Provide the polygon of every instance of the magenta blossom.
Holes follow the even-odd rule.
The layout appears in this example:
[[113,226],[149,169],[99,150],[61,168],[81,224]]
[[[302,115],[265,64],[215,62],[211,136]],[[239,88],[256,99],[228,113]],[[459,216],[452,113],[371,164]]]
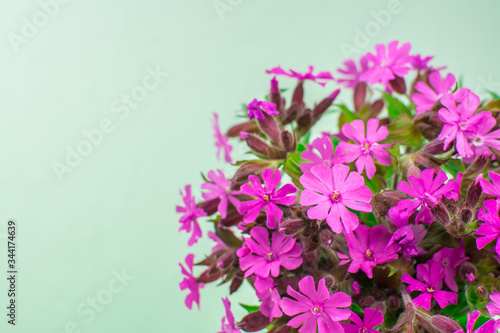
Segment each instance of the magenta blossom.
[[260,292],[256,289],[256,293],[259,299],[262,301],[260,307],[260,311],[264,316],[268,317],[270,322],[272,322],[274,318],[282,317],[283,314],[280,307],[281,298],[276,288],[274,288],[274,281],[273,283],[273,287],[265,289]]
[[279,275],[281,265],[288,270],[294,270],[301,265],[303,260],[302,256],[302,247],[292,236],[286,236],[278,231],[272,233],[272,238],[270,243],[268,229],[258,226],[251,229],[250,234],[253,237],[245,239],[245,245],[249,251],[238,251],[240,266],[243,271],[246,271],[244,277],[247,277],[253,274],[266,278],[270,275],[275,277]]
[[314,67],[309,65],[309,71],[304,73],[297,72],[290,69],[289,72],[285,71],[279,66],[265,71],[269,74],[280,75],[296,78],[299,81],[310,80],[319,84],[322,86],[326,86],[326,82],[318,82],[318,80],[333,80],[334,78],[330,72],[320,72],[316,74],[313,74]]
[[181,290],[189,289],[190,293],[186,296],[185,301],[185,305],[191,310],[193,302],[197,304],[199,310],[200,308],[200,298],[199,289],[204,287],[204,283],[197,283],[196,279],[193,275],[194,254],[188,254],[186,258],[185,257],[186,268],[180,263],[181,271],[184,276],[184,278],[179,285]]
[[341,142],[337,149],[343,151],[342,158],[347,162],[355,161],[357,172],[361,174],[366,168],[366,175],[370,180],[374,176],[376,169],[373,159],[374,157],[380,164],[388,166],[392,164],[390,153],[384,149],[392,146],[389,144],[378,144],[379,141],[384,140],[388,136],[389,132],[385,126],[379,126],[379,120],[374,118],[370,118],[367,123],[365,136],[365,123],[361,120],[355,120],[350,123],[343,124],[342,133],[349,139],[355,142],[355,144]]
[[192,231],[192,234],[187,244],[190,246],[194,245],[202,235],[201,229],[196,219],[200,217],[206,216],[205,210],[197,208],[194,196],[191,195],[191,186],[186,184],[185,189],[186,194],[184,196],[181,189],[180,193],[183,199],[185,206],[176,206],[176,212],[183,213],[179,221],[182,224],[178,231],[184,230],[188,233]]
[[235,323],[234,316],[231,310],[231,304],[228,298],[227,297],[222,299],[225,309],[226,314],[222,319],[221,332],[217,332],[220,333],[241,333],[241,330],[238,329]]
[[500,315],[500,292],[494,292],[490,294],[489,297],[492,302],[486,304],[486,309],[487,307],[488,312],[491,316],[495,316]]
[[440,307],[443,308],[450,304],[457,304],[457,294],[455,293],[441,290],[443,285],[444,271],[441,262],[434,262],[430,261],[425,264],[421,264],[417,266],[417,276],[421,281],[415,279],[407,273],[403,274],[401,281],[408,284],[407,291],[409,292],[417,290],[422,292],[420,295],[413,299],[413,303],[430,311],[432,297],[436,300]]
[[475,324],[477,320],[481,315],[480,311],[475,310],[471,313],[467,313],[467,319],[466,332],[462,330],[453,332],[455,333],[496,333],[500,326],[500,320],[491,319],[475,330],[474,329]]
[[[304,162],[300,164],[300,168],[302,172],[309,172],[313,166],[320,164],[324,164],[330,167],[336,164],[342,163],[340,156],[342,154],[341,150],[335,150],[335,154],[333,147],[332,142],[329,136],[322,136],[324,137],[317,138],[310,144],[306,145],[306,147],[309,148],[301,153],[301,158],[311,162]],[[321,155],[319,156],[313,151],[315,150]]]
[[476,232],[476,235],[483,236],[476,239],[476,244],[478,249],[481,249],[491,242],[497,240],[495,249],[497,254],[500,255],[500,242],[499,238],[500,234],[500,221],[499,214],[500,202],[491,198],[490,200],[485,200],[483,203],[484,208],[480,208],[478,214],[478,219],[484,222],[478,229]]
[[353,233],[345,234],[350,256],[352,260],[347,272],[356,273],[360,268],[366,273],[369,278],[373,278],[372,270],[376,265],[383,264],[397,259],[398,257],[397,251],[399,247],[395,244],[386,248],[391,236],[385,225],[377,225],[371,228],[364,225],[359,225],[358,227]]
[[216,245],[211,249],[212,253],[213,253],[221,249],[223,249],[227,248],[226,244],[213,232],[212,231],[208,231],[207,235],[209,239],[210,239],[216,243]]
[[270,102],[264,101],[260,101],[256,99],[254,99],[244,108],[248,111],[248,115],[250,119],[256,118],[257,119],[265,119],[264,115],[262,111],[266,112],[269,115],[276,115],[280,113],[278,112],[276,108],[276,104]]
[[470,157],[463,157],[464,162],[468,163],[472,162],[473,159],[481,156],[485,158],[491,156],[493,152],[489,149],[492,148],[496,150],[500,150],[500,129],[490,132],[490,130],[496,126],[496,122],[495,118],[491,117],[486,117],[483,122],[472,131],[466,132],[466,136],[470,143],[469,145],[473,153]]
[[385,84],[392,80],[397,76],[402,77],[408,73],[411,68],[410,65],[411,60],[409,53],[411,46],[409,43],[404,43],[398,49],[398,41],[393,41],[388,44],[387,49],[385,45],[381,44],[377,44],[375,47],[376,54],[368,53],[367,57],[371,64],[370,68],[360,75],[360,80],[369,82],[371,84],[380,83]]
[[500,199],[500,175],[491,171],[488,171],[488,174],[492,182],[493,183],[489,183],[486,179],[482,178],[479,179],[481,187],[484,193],[495,196],[499,199]]
[[[479,97],[467,89],[460,89],[455,95],[448,93],[441,98],[441,103],[444,107],[439,110],[439,119],[445,124],[437,140],[444,140],[444,148],[446,149],[451,142],[456,139],[455,147],[459,154],[467,158],[472,157],[474,153],[469,145],[467,136],[472,136],[475,131],[484,123],[488,122],[488,118],[493,118],[490,112],[482,112],[474,114],[480,102]],[[460,102],[458,106],[455,103]]]
[[417,255],[421,252],[416,247],[424,238],[426,233],[426,229],[421,225],[406,225],[396,230],[387,244],[386,249],[389,249],[392,244],[396,244],[399,246],[399,250],[404,257],[407,257],[413,255]]
[[367,333],[381,333],[373,328],[385,322],[384,321],[383,315],[382,311],[372,308],[364,308],[364,319],[362,320],[358,315],[353,312],[349,319],[354,323],[343,323],[341,324],[345,331],[345,333],[360,333],[358,332]]
[[389,215],[396,226],[401,227],[408,224],[408,218],[418,209],[420,209],[415,218],[415,224],[422,223],[430,225],[435,220],[430,208],[436,207],[444,195],[447,199],[454,198],[458,195],[454,190],[456,186],[456,180],[449,181],[445,184],[448,178],[442,170],[439,171],[434,179],[434,169],[426,169],[422,171],[417,168],[412,168],[413,175],[408,176],[408,182],[404,181],[399,182],[397,189],[415,199],[406,199],[399,201],[397,205],[389,209]]
[[420,54],[410,56],[410,63],[413,69],[420,71],[427,70],[433,70],[431,69],[433,68],[428,65],[429,61],[433,59],[433,57],[431,56],[427,56],[423,58]]
[[454,248],[444,248],[433,255],[432,260],[437,261],[442,263],[444,271],[444,281],[447,286],[454,292],[458,292],[458,287],[455,280],[455,277],[457,273],[457,267],[469,258],[465,256],[465,244],[461,243],[460,247]]
[[240,189],[241,193],[258,198],[257,199],[248,201],[241,202],[239,209],[240,214],[246,213],[243,219],[245,223],[253,223],[264,206],[267,218],[267,227],[273,229],[280,225],[283,213],[277,204],[288,206],[294,203],[297,197],[288,195],[297,192],[297,188],[289,183],[283,186],[278,191],[277,189],[282,177],[280,171],[269,168],[263,171],[262,176],[264,183],[263,188],[258,177],[252,174],[248,178],[253,187],[248,184],[242,185]]
[[339,84],[340,83],[344,83],[345,87],[354,89],[359,82],[361,82],[359,78],[362,73],[368,69],[368,60],[366,56],[362,56],[360,60],[360,69],[353,60],[348,60],[344,62],[345,69],[341,68],[337,69],[338,72],[345,75],[345,77],[337,80]]
[[444,94],[449,92],[449,91],[455,83],[455,78],[450,72],[443,81],[441,79],[441,75],[439,71],[433,71],[428,77],[428,79],[430,86],[425,83],[421,81],[417,82],[414,89],[419,92],[412,95],[412,99],[416,106],[416,110],[417,114],[427,111],[431,110],[436,103],[444,96]]
[[218,114],[214,112],[213,115],[214,116],[213,121],[213,126],[215,142],[215,145],[217,149],[216,155],[218,160],[220,158],[220,154],[222,150],[224,151],[225,161],[232,164],[232,160],[230,155],[232,150],[232,146],[228,143],[229,138],[223,135],[220,130],[218,122]]
[[324,279],[319,279],[317,291],[316,289],[313,277],[309,275],[303,278],[299,282],[299,289],[301,294],[288,285],[287,290],[288,294],[297,300],[286,297],[283,298],[281,305],[283,312],[289,316],[295,316],[287,324],[297,329],[300,325],[299,333],[308,333],[312,332],[327,333],[333,332],[340,333],[345,332],[339,321],[346,320],[350,317],[351,312],[348,308],[351,304],[351,300],[350,296],[343,292],[338,292],[330,295],[325,283]]
[[201,188],[210,191],[202,194],[203,199],[207,201],[215,199],[220,199],[218,206],[218,211],[223,219],[227,217],[228,202],[231,202],[236,209],[238,209],[240,202],[235,196],[241,193],[238,191],[232,191],[230,188],[231,182],[228,180],[226,178],[221,170],[217,169],[215,173],[212,169],[208,172],[207,177],[212,182],[206,182],[201,185]]
[[307,214],[308,218],[321,220],[326,218],[326,222],[335,233],[341,233],[344,229],[346,233],[350,233],[357,228],[359,224],[359,220],[356,214],[350,212],[347,208],[364,212],[370,212],[372,208],[370,204],[372,193],[370,189],[364,185],[364,179],[359,173],[353,172],[349,172],[350,168],[345,165],[337,164],[331,167],[319,164],[313,167],[310,172],[306,172],[301,176],[299,181],[305,188],[302,192],[300,200],[300,204],[306,206],[316,205],[308,209]]

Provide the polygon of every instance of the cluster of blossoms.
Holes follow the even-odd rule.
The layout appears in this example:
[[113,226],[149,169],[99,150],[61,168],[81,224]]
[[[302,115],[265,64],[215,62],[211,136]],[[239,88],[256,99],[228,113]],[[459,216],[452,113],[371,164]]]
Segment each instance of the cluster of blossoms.
[[[481,101],[471,90],[461,87],[452,74],[430,66],[431,57],[410,54],[411,46],[394,41],[380,46],[357,61],[349,60],[338,71],[342,77],[336,80],[330,72],[315,72],[312,66],[304,73],[277,67],[266,71],[272,75],[267,100],[252,99],[245,107],[246,121],[233,126],[224,135],[219,128],[218,115],[214,114],[214,135],[218,156],[232,164],[230,139],[244,141],[255,158],[233,163],[235,173],[229,177],[220,170],[208,171],[201,186],[203,200],[196,201],[188,184],[181,194],[184,205],[176,208],[181,214],[179,231],[190,233],[189,247],[203,235],[198,220],[209,216],[214,229],[206,235],[216,243],[211,253],[195,264],[207,267],[196,277],[194,256],[189,254],[180,266],[184,277],[179,288],[190,290],[184,302],[190,310],[195,302],[200,308],[200,289],[211,281],[229,285],[229,294],[235,293],[246,280],[254,290],[261,304],[245,307],[250,313],[236,322],[228,298],[223,298],[224,312],[221,333],[255,332],[266,328],[268,333],[397,332],[494,333],[500,328],[500,321],[490,317],[500,314],[500,97],[494,94],[490,101]],[[352,107],[334,103],[341,90],[336,90],[311,109],[303,101],[305,81],[312,81],[322,86],[335,80],[352,93]],[[312,127],[324,116],[334,113],[339,116],[331,125],[332,132],[324,132],[317,138],[311,138]],[[284,76],[298,81],[287,107],[276,77]]]

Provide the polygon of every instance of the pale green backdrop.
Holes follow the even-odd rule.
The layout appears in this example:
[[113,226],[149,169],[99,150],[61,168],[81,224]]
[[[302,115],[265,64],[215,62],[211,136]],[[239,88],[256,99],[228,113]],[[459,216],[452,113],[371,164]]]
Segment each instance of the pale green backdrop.
[[[227,295],[227,287],[208,286],[202,291],[201,312],[184,308],[184,293],[177,289],[182,278],[177,264],[191,251],[199,258],[213,246],[206,238],[191,250],[187,246],[187,234],[177,234],[178,217],[173,208],[181,202],[177,191],[189,182],[196,188],[201,184],[200,172],[216,168],[231,169],[215,159],[210,120],[212,111],[219,111],[224,130],[236,120],[234,111],[242,104],[267,93],[269,77],[263,70],[279,64],[303,71],[311,64],[322,70],[335,70],[348,55],[346,45],[357,48],[358,55],[370,51],[376,43],[397,39],[412,42],[413,51],[435,56],[434,65],[446,65],[455,75],[464,75],[464,84],[484,96],[487,90],[500,90],[500,44],[498,18],[500,1],[292,1],[208,0],[188,1],[74,0],[0,1],[0,307],[0,332],[45,333],[78,332],[101,333],[217,332],[224,313],[220,298]],[[19,286],[17,326],[6,324],[6,222],[13,217],[18,223]],[[338,86],[334,82],[324,88],[308,83],[305,92],[308,102],[318,101]],[[257,301],[246,284],[237,295],[230,296],[237,319],[245,313],[236,303]],[[66,162],[68,151],[79,148],[88,156]],[[138,100],[127,106],[121,97],[134,91]],[[106,304],[90,311],[89,303],[97,296]],[[85,145],[85,133],[94,133],[94,145]],[[292,80],[280,79],[281,87],[292,87]],[[362,40],[359,32],[368,30],[371,35]],[[324,123],[322,128],[334,128],[334,122]],[[128,275],[118,283],[114,275]],[[156,70],[156,81],[146,77]],[[100,138],[94,130],[107,131]],[[347,101],[347,90],[340,97]],[[382,14],[393,10],[390,18]]]

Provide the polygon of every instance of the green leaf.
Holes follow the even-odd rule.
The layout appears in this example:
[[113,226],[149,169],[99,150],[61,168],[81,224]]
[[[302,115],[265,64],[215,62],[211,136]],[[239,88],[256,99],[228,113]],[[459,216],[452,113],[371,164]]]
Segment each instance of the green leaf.
[[406,105],[396,98],[391,95],[387,93],[384,93],[383,98],[387,105],[389,116],[392,120],[403,114],[407,114],[410,118],[412,116],[411,111]]
[[496,100],[500,99],[500,95],[499,95],[496,93],[491,91],[487,91],[492,95],[490,96],[494,97],[492,98]]
[[443,171],[447,171],[454,176],[455,178],[458,172],[464,173],[465,169],[465,167],[462,161],[463,160],[455,159],[449,159],[443,166]]
[[352,303],[351,308],[352,311],[357,312],[363,313],[363,309],[361,307],[354,303]]
[[259,311],[260,307],[259,305],[248,305],[241,303],[239,303],[240,305],[241,306],[250,313],[253,312]]
[[302,176],[302,172],[300,169],[301,162],[302,163],[306,161],[300,157],[301,153],[300,151],[289,154],[287,159],[283,167],[283,171],[287,173],[292,179],[294,182],[294,184],[298,186],[302,189],[304,189],[303,188],[299,181],[300,176]]
[[500,109],[500,99],[496,99],[496,100],[484,106],[484,108],[489,109]]
[[354,120],[360,119],[356,114],[348,109],[345,105],[337,105],[340,109],[342,113],[341,114],[339,117],[338,124],[339,130],[345,123],[349,123]]
[[382,143],[398,144],[402,144],[412,146],[418,146],[422,143],[423,139],[420,133],[414,126],[410,118],[407,114],[402,114],[396,118],[392,124],[387,127],[389,134],[387,138]]

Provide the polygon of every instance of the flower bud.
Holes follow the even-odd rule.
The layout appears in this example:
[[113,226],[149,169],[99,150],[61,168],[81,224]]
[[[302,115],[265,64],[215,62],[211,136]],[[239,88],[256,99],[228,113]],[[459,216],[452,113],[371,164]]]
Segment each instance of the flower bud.
[[273,142],[279,142],[280,140],[280,131],[273,116],[264,113],[264,118],[262,119],[258,119],[258,122],[261,129]]
[[429,154],[421,153],[416,153],[411,155],[411,159],[413,160],[413,164],[419,168],[421,169],[425,169],[432,168],[437,171],[438,170],[440,170],[440,166],[447,162],[447,160],[440,159],[433,156]]
[[286,112],[285,115],[285,117],[282,122],[284,126],[285,125],[288,124],[295,120],[299,114],[300,113],[300,109],[299,105],[295,104],[292,104]]
[[303,105],[303,97],[304,93],[303,86],[303,81],[299,81],[294,91],[292,99],[292,104],[296,103],[299,106]]
[[483,299],[486,298],[487,294],[487,291],[485,287],[483,286],[478,286],[476,290],[476,294],[483,298]]
[[268,167],[267,163],[249,163],[242,165],[235,173],[233,180],[236,182],[247,182],[249,174],[250,175],[257,175],[261,173],[262,171]]
[[234,260],[235,256],[233,255],[235,254],[234,251],[228,251],[220,257],[217,263],[217,265],[220,269],[224,269],[230,266]]
[[474,265],[473,265],[469,262],[464,262],[459,266],[458,273],[459,275],[461,279],[462,279],[468,283],[472,283],[475,281],[476,269]]
[[377,309],[376,310],[383,312],[381,313],[384,314],[385,314],[386,310],[386,305],[382,302],[377,302],[375,303],[370,307]]
[[226,136],[231,137],[238,137],[240,134],[240,132],[255,133],[259,132],[259,128],[257,124],[252,121],[249,121],[236,125],[232,127],[227,131]]
[[290,220],[282,221],[281,226],[280,224],[279,230],[280,232],[286,235],[294,235],[302,230],[306,225],[305,221],[301,219],[294,219]]
[[335,99],[338,95],[340,91],[341,90],[337,89],[328,97],[323,100],[313,108],[312,113],[312,118],[315,123],[332,104]]
[[465,207],[461,209],[460,214],[460,220],[462,223],[467,224],[471,219],[473,215],[472,211],[469,208]]
[[268,149],[269,147],[267,143],[260,139],[256,136],[252,134],[249,134],[245,132],[241,132],[240,135],[241,138],[246,141],[247,145],[254,151],[258,153],[263,155],[267,155],[268,153]]
[[372,296],[369,296],[361,298],[359,306],[360,305],[362,308],[367,307],[368,307],[375,303],[376,299]]
[[435,327],[439,329],[439,332],[448,333],[453,333],[458,331],[462,331],[462,328],[460,324],[459,324],[454,320],[450,318],[444,316],[438,315],[436,315],[431,317],[431,322]]
[[450,221],[450,217],[448,212],[446,208],[442,202],[439,202],[435,207],[431,208],[431,211],[433,215],[437,220],[437,221],[443,225],[447,225]]
[[267,332],[269,333],[291,333],[293,332],[291,327],[286,325],[276,326],[272,328],[272,329]]
[[234,293],[235,292],[239,289],[242,284],[243,280],[243,272],[240,271],[239,273],[235,274],[230,286],[230,294]]
[[394,79],[389,81],[389,84],[392,89],[396,92],[400,94],[405,94],[406,90],[406,86],[405,81],[402,77],[397,76],[396,75]]
[[237,324],[237,327],[247,332],[255,332],[263,329],[269,326],[269,318],[263,315],[260,311],[256,311],[248,314]]
[[330,246],[333,242],[335,237],[333,232],[329,229],[324,229],[320,231],[320,236],[319,236],[321,244],[325,245],[326,246]]
[[281,131],[281,143],[286,152],[293,152],[296,150],[297,146],[296,140],[294,138],[291,133],[286,130],[285,129],[282,133]]
[[324,276],[323,277],[324,281],[325,279],[325,284],[327,288],[331,289],[335,289],[338,288],[335,278],[332,275],[328,274]]
[[475,182],[473,182],[471,186],[469,188],[467,195],[467,203],[469,207],[475,207],[477,204],[482,193],[482,189],[479,181]]
[[353,295],[359,295],[361,290],[360,289],[359,285],[357,281],[353,281],[352,285],[352,289]]
[[204,210],[208,216],[215,214],[218,210],[218,206],[220,201],[220,198],[216,198],[208,201],[204,201],[197,204],[197,208],[200,208]]
[[481,155],[475,159],[468,167],[465,171],[464,173],[464,177],[467,178],[477,175],[479,173],[481,173],[489,161],[489,157],[485,157]]
[[378,116],[383,109],[384,105],[384,101],[382,99],[378,99],[380,100],[376,100],[374,103],[373,102],[369,108],[369,112],[371,116],[372,117],[374,118]]
[[367,89],[367,85],[366,82],[358,82],[355,87],[354,90],[353,97],[354,107],[356,111],[360,110],[363,106],[365,103]]
[[401,302],[400,297],[394,296],[396,295],[390,295],[387,300],[387,304],[389,308],[395,310],[395,309],[399,309],[401,305]]
[[288,154],[284,151],[280,149],[273,147],[269,147],[268,150],[268,157],[273,160],[280,159],[285,159],[287,155]]
[[445,150],[443,141],[439,140],[433,140],[421,149],[420,152],[423,153],[434,155],[442,154],[452,149],[454,145],[449,145]]
[[405,194],[398,191],[383,191],[385,192],[378,193],[373,196],[372,202],[373,211],[376,217],[381,217],[386,216],[389,209],[397,205],[398,202],[406,198]]
[[438,137],[441,132],[444,123],[438,119],[438,113],[434,111],[427,111],[418,114],[414,117],[413,122],[416,129],[421,132],[421,133],[426,139],[430,141],[434,140]]

